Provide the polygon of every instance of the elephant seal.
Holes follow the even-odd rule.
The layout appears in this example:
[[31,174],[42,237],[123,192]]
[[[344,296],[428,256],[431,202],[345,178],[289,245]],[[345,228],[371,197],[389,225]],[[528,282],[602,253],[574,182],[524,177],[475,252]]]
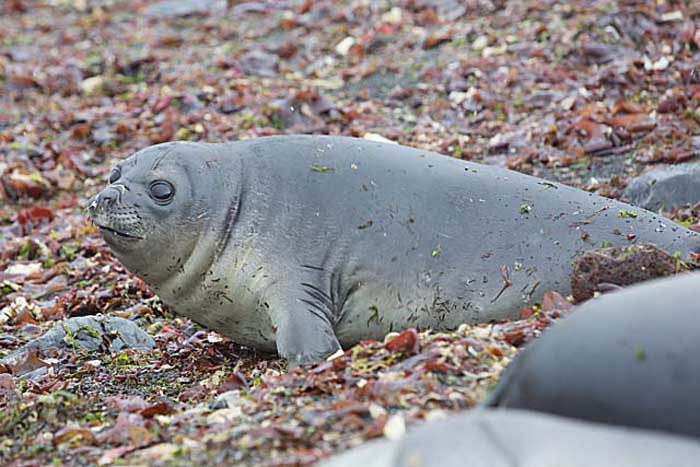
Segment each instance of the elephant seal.
[[366,338],[380,339],[388,332],[409,327],[442,329],[515,316],[521,306],[537,301],[547,289],[568,293],[571,258],[602,243],[614,246],[639,241],[686,254],[700,246],[698,235],[652,213],[562,185],[499,168],[471,163],[422,150],[344,137],[316,136],[278,136],[221,144],[181,142],[166,143],[142,149],[115,167],[107,187],[92,200],[88,211],[118,260],[149,284],[176,311],[241,343],[263,350],[275,351],[297,363],[317,360]]
[[591,300],[576,308],[569,317],[564,318],[527,347],[514,359],[485,405],[534,410],[599,422],[674,432],[700,438],[700,368],[697,361],[700,350],[698,331],[700,327],[700,273],[689,273],[641,284]]
[[360,465],[364,467],[512,467],[629,467],[696,466],[700,452],[700,443],[691,438],[644,430],[587,422],[534,412],[515,410],[473,410],[441,420],[429,422],[417,428],[398,441],[381,440],[371,442],[321,463],[318,467],[352,467]]

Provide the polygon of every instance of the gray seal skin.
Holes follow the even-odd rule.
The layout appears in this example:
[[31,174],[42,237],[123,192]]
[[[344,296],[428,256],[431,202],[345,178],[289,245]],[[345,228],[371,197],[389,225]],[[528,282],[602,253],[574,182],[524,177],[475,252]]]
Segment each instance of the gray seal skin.
[[593,423],[533,412],[514,410],[474,410],[441,420],[429,422],[409,432],[399,441],[382,440],[370,442],[319,464],[319,467],[464,467],[636,467],[697,466],[700,453],[700,444],[692,438],[651,431]]
[[698,235],[654,214],[572,188],[499,168],[471,163],[423,150],[344,137],[314,136],[276,136],[223,144],[176,142],[147,147],[116,166],[109,186],[95,197],[88,210],[118,260],[153,287],[160,297],[178,312],[243,344],[267,351],[276,350],[294,363],[318,360],[365,338],[381,339],[387,332],[411,327],[440,329],[517,316],[519,307],[536,302],[547,289],[568,293],[572,257],[602,244],[627,245],[632,239],[686,254],[700,246]]
[[689,273],[659,280],[651,281],[591,300],[576,308],[569,317],[563,319],[523,350],[509,366],[485,405],[534,410],[599,422],[674,432],[700,438],[700,366],[697,361],[700,350],[700,299],[700,273]]

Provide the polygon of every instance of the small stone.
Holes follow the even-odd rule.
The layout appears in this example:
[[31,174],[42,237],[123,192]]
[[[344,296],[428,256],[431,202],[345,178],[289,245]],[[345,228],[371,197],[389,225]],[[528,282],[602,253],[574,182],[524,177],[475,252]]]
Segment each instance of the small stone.
[[469,95],[467,92],[459,91],[453,91],[448,95],[449,100],[457,105],[459,105],[466,101],[469,97]]
[[347,56],[351,47],[356,43],[355,37],[348,36],[341,41],[336,45],[335,50],[337,54],[343,56]]
[[569,97],[564,98],[560,103],[561,108],[564,110],[571,110],[575,104],[576,102],[576,97],[572,96],[567,96]]
[[683,15],[682,11],[678,10],[674,10],[676,11],[668,12],[662,14],[661,19],[663,22],[667,22],[682,21],[683,19]]
[[664,56],[665,57],[662,57],[652,65],[652,69],[656,71],[662,71],[668,68],[670,62],[668,58]]
[[397,440],[403,437],[406,431],[405,421],[402,415],[396,414],[391,416],[390,416],[385,424],[383,431],[385,437],[391,440]]
[[341,348],[334,353],[326,358],[327,361],[331,361],[336,359],[344,355],[344,350]]
[[109,127],[105,126],[101,126],[94,130],[92,134],[92,138],[95,143],[99,145],[106,145],[111,143],[117,139],[115,135]]
[[502,55],[506,53],[507,49],[506,43],[501,45],[492,47],[487,47],[483,48],[482,53],[482,57],[487,58],[494,56]]
[[367,132],[363,137],[363,139],[376,142],[381,142],[385,143],[398,144],[396,142],[386,138],[383,136],[376,133]]
[[220,334],[213,332],[209,332],[207,335],[207,342],[212,343],[212,344],[219,343],[223,341],[223,339]]
[[0,324],[6,324],[10,322],[20,315],[37,316],[42,316],[42,309],[34,303],[29,303],[25,297],[19,296],[11,303],[0,310]]
[[381,18],[382,22],[392,24],[400,24],[402,20],[402,12],[401,8],[397,7],[392,7],[389,11],[383,14]]
[[207,425],[217,424],[221,424],[234,421],[242,415],[242,411],[238,406],[233,408],[225,408],[217,410],[213,412],[207,416],[206,421]]
[[146,16],[156,18],[165,18],[184,17],[198,15],[205,15],[215,11],[220,11],[224,9],[225,3],[221,0],[166,0],[158,2],[152,3],[143,11]]
[[80,88],[84,95],[88,96],[92,96],[101,95],[104,90],[106,80],[104,76],[94,76],[83,80],[80,84]]
[[241,402],[240,391],[238,390],[232,390],[220,394],[217,399],[210,403],[208,407],[212,410],[229,409],[239,406]]
[[251,75],[271,78],[276,76],[279,60],[278,56],[262,50],[251,50],[243,55],[240,59],[239,64],[241,70],[247,75]]
[[375,403],[371,403],[369,407],[370,416],[374,419],[376,419],[387,414],[387,410],[383,407]]
[[668,68],[670,61],[668,57],[662,56],[658,61],[653,61],[648,57],[645,56],[643,60],[645,71],[662,71]]
[[489,40],[487,36],[481,36],[477,37],[472,44],[472,49],[477,50],[475,51],[480,51],[487,47],[489,42]]
[[189,439],[184,438],[180,444],[170,443],[163,443],[155,444],[135,452],[133,456],[135,465],[150,465],[161,464],[177,456],[177,452],[181,450],[183,446]]
[[36,273],[42,270],[42,264],[38,262],[32,262],[23,264],[21,263],[13,264],[9,266],[5,269],[4,273],[10,275],[20,275],[24,276]]

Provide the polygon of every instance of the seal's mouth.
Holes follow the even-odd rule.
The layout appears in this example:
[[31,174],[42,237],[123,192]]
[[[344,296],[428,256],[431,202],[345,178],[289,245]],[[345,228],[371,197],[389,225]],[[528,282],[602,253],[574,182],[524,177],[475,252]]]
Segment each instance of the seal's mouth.
[[129,239],[134,240],[142,240],[145,238],[138,236],[119,231],[112,228],[97,224],[99,225],[96,226],[100,229],[101,233],[107,232],[121,238]]

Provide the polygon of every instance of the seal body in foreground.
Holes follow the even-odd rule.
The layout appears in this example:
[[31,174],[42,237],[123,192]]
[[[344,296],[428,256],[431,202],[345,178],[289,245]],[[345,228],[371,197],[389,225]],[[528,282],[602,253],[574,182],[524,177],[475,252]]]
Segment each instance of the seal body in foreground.
[[175,142],[153,146],[138,152],[114,168],[109,185],[91,202],[90,213],[110,247],[125,266],[145,280],[176,311],[243,344],[280,353],[296,362],[320,359],[343,346],[407,327],[449,329],[463,323],[480,322],[516,316],[521,306],[538,301],[547,289],[568,293],[572,257],[602,244],[624,245],[632,241],[651,243],[672,252],[688,253],[700,244],[696,234],[649,212],[562,185],[499,168],[470,163],[422,150],[344,137],[306,136],[279,136],[222,144]]
[[700,299],[700,273],[690,273],[644,283],[588,301],[552,327],[520,353],[508,368],[486,405],[534,410],[600,422],[680,433],[700,438],[700,366],[697,361],[700,350]]
[[633,467],[696,466],[700,452],[700,444],[691,438],[625,427],[616,427],[521,410],[472,410],[446,419],[429,422],[409,432],[399,441],[380,440],[370,442],[358,448],[321,463],[319,467],[416,467],[513,467]]

